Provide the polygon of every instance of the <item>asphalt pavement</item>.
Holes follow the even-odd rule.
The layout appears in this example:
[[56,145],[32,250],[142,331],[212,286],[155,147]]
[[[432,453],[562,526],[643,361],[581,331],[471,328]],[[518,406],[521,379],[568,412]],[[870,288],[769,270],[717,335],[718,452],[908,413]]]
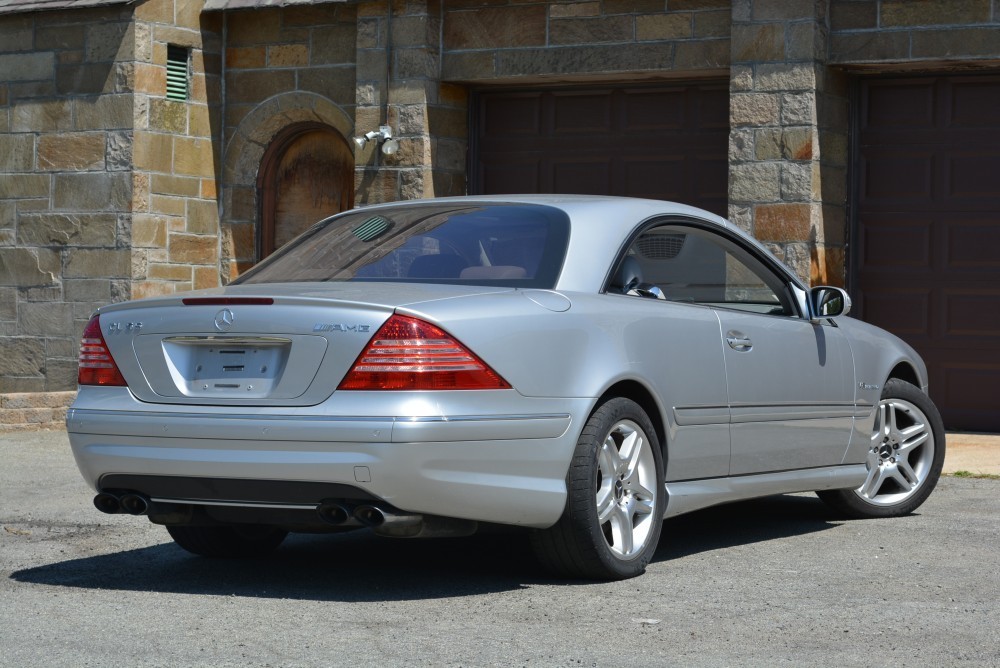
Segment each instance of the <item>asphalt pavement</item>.
[[[1000,666],[1000,479],[945,476],[929,499],[914,515],[890,520],[844,521],[811,495],[788,495],[712,508],[667,521],[657,554],[644,576],[618,583],[566,582],[550,578],[537,568],[521,532],[497,533],[464,539],[392,540],[358,532],[337,536],[293,536],[270,558],[243,562],[192,558],[170,542],[164,530],[138,517],[100,515],[91,504],[92,494],[78,474],[63,431],[0,435],[0,666],[34,667],[181,666],[813,666]],[[983,457],[956,470],[971,470],[986,461]]]

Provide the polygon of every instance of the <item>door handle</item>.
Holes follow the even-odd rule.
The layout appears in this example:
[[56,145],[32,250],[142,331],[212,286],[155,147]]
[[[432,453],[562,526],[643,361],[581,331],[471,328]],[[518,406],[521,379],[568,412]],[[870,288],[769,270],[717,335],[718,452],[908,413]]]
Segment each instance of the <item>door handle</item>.
[[735,330],[731,330],[727,333],[726,338],[727,344],[733,349],[739,352],[747,352],[752,350],[752,342],[750,338],[741,332]]

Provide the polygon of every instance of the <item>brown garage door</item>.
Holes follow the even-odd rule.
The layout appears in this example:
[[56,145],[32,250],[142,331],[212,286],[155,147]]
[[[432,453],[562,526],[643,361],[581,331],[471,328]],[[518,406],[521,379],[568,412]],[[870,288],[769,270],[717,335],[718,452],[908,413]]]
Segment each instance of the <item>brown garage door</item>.
[[698,206],[725,216],[727,203],[728,83],[705,83],[626,87],[594,87],[478,93],[473,99],[474,121],[469,190],[475,194],[533,193],[608,194],[672,200]]
[[928,364],[932,396],[942,410],[947,428],[1000,432],[1000,112],[1000,76],[952,76],[866,80],[861,83],[860,106],[858,196],[858,238],[854,255],[861,317],[902,337],[919,351]]

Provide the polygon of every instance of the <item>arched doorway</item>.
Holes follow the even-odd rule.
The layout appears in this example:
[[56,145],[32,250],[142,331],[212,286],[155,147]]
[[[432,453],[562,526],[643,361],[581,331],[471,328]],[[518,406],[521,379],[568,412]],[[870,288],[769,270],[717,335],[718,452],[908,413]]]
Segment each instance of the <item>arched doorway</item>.
[[329,126],[311,122],[292,125],[274,137],[263,156],[257,184],[260,195],[260,221],[258,241],[258,258],[262,259],[321,219],[352,207],[354,190],[354,155],[344,138]]

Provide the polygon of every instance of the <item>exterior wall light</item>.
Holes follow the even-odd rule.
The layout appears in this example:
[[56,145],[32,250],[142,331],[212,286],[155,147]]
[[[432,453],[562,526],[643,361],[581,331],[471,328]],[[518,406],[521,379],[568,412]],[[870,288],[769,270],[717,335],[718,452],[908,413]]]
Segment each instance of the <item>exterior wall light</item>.
[[399,142],[392,137],[392,131],[390,126],[386,125],[381,125],[378,131],[370,131],[361,136],[355,137],[354,141],[360,149],[365,148],[370,141],[382,142],[382,153],[386,155],[391,155],[397,152],[399,148]]

